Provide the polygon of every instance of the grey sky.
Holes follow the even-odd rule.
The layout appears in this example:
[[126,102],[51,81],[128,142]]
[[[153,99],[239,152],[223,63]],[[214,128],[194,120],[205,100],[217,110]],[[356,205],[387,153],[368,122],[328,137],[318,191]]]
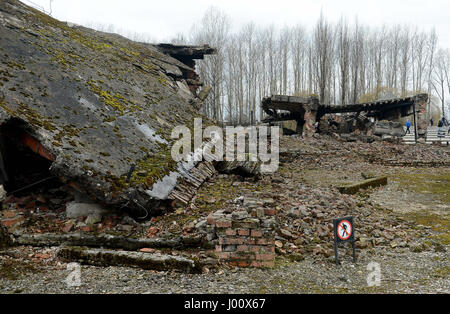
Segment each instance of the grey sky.
[[[108,25],[112,24],[119,28],[129,31],[148,34],[157,41],[166,41],[176,36],[177,33],[187,33],[193,24],[200,21],[205,11],[211,6],[216,6],[224,12],[231,18],[233,26],[237,27],[252,21],[261,26],[273,24],[278,27],[299,24],[309,27],[314,25],[322,9],[326,17],[333,22],[337,21],[342,15],[352,21],[357,16],[362,24],[373,26],[404,24],[416,26],[421,30],[429,30],[435,26],[441,47],[450,48],[450,1],[444,0],[288,0],[156,0],[53,0],[53,17],[62,20],[80,24],[97,23]],[[50,0],[30,0],[48,10]]]

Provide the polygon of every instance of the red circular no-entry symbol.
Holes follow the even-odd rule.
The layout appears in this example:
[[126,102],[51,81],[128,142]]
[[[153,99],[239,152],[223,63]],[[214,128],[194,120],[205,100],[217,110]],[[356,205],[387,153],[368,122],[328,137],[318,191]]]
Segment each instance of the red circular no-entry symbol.
[[342,240],[346,240],[349,239],[352,234],[352,227],[351,223],[347,220],[344,220],[340,221],[337,227],[337,233],[338,237]]

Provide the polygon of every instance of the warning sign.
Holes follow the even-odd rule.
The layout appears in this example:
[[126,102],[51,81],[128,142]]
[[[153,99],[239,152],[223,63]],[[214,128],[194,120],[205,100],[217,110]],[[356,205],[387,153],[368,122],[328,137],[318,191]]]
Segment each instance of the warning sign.
[[334,222],[335,241],[340,242],[353,241],[354,239],[353,217],[348,217],[344,218],[334,219],[333,224]]
[[338,254],[338,250],[337,250],[339,243],[346,242],[351,242],[353,250],[353,259],[356,264],[356,255],[354,241],[354,234],[353,217],[347,217],[345,218],[339,218],[333,220],[334,230],[334,240],[335,256],[336,264],[339,265]]
[[344,241],[349,239],[352,234],[352,226],[350,222],[346,220],[343,220],[338,224],[337,229],[337,234],[340,239]]

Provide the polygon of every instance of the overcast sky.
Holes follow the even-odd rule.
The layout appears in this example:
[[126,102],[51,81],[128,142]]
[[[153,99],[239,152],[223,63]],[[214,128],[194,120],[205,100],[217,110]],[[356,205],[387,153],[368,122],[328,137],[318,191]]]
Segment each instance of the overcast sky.
[[[193,24],[199,22],[207,9],[211,6],[217,7],[231,18],[232,23],[235,28],[252,21],[261,26],[273,24],[281,28],[286,25],[295,25],[299,23],[307,27],[312,27],[318,19],[321,9],[329,20],[333,22],[337,21],[342,15],[352,21],[357,16],[361,23],[371,26],[390,25],[398,23],[416,26],[421,30],[431,30],[434,26],[438,34],[440,45],[450,49],[450,0],[444,0],[284,0],[125,0],[53,0],[52,11],[52,16],[58,19],[84,25],[91,23],[98,23],[106,25],[112,24],[119,28],[129,31],[148,34],[157,41],[161,42],[168,41],[179,33],[187,33]],[[50,0],[30,0],[48,11]],[[22,0],[26,3],[31,1]]]

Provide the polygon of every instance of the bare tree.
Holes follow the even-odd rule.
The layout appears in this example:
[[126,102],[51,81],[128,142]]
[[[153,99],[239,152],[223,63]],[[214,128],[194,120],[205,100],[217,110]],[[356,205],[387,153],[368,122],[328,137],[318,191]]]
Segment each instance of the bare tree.
[[314,48],[317,59],[315,63],[316,67],[316,75],[318,83],[319,91],[319,98],[321,103],[324,103],[329,100],[329,90],[327,89],[330,78],[330,68],[332,60],[333,46],[333,31],[331,26],[325,18],[322,12],[314,30]]
[[[431,95],[432,89],[432,77],[434,69],[434,60],[437,44],[438,39],[437,36],[435,29],[434,29],[430,32],[429,37],[427,43],[427,50],[429,54],[428,59],[428,80],[427,78],[428,86],[428,94]],[[431,111],[431,97],[428,98],[428,103],[427,107],[428,118],[430,117],[429,114]]]
[[446,71],[446,59],[445,52],[443,49],[439,49],[436,55],[435,65],[434,70],[434,75],[431,83],[437,95],[441,102],[441,106],[442,114],[445,118],[445,93]]
[[337,46],[339,64],[340,72],[340,103],[345,104],[346,102],[348,91],[349,72],[350,56],[350,46],[349,29],[348,24],[342,17],[338,25],[338,48]]
[[210,7],[205,14],[203,18],[200,26],[194,28],[193,42],[197,44],[209,44],[215,48],[217,53],[211,56],[199,65],[199,71],[205,82],[212,87],[211,92],[212,96],[207,99],[204,110],[213,118],[219,120],[223,120],[223,112],[222,99],[224,95],[223,89],[224,81],[224,49],[228,37],[230,26],[230,22],[228,16],[215,7]]
[[[263,113],[257,103],[264,97],[273,94],[318,94],[321,103],[354,103],[387,95],[392,97],[419,92],[428,87],[428,94],[435,94],[445,106],[445,94],[450,92],[450,72],[447,59],[440,57],[437,63],[436,51],[438,48],[435,30],[429,33],[420,32],[409,26],[396,25],[391,27],[374,28],[363,25],[357,19],[351,26],[343,16],[337,24],[330,24],[322,13],[314,28],[309,32],[303,26],[285,27],[280,30],[272,26],[261,29],[250,23],[232,33],[230,31],[231,25],[226,15],[212,7],[206,13],[201,23],[194,28],[189,38],[191,43],[198,44],[208,43],[217,49],[217,55],[207,57],[198,63],[199,72],[204,82],[212,86],[211,96],[205,101],[204,111],[209,117],[242,124],[250,121],[251,116],[263,118]],[[178,33],[173,43],[182,43],[188,37]]]
[[[442,65],[446,83],[447,87],[447,91],[450,96],[450,51],[448,48],[444,50],[442,50]],[[450,103],[447,103],[447,110],[448,108],[447,115],[449,110],[450,112]],[[445,116],[445,112],[443,108],[443,116]]]

